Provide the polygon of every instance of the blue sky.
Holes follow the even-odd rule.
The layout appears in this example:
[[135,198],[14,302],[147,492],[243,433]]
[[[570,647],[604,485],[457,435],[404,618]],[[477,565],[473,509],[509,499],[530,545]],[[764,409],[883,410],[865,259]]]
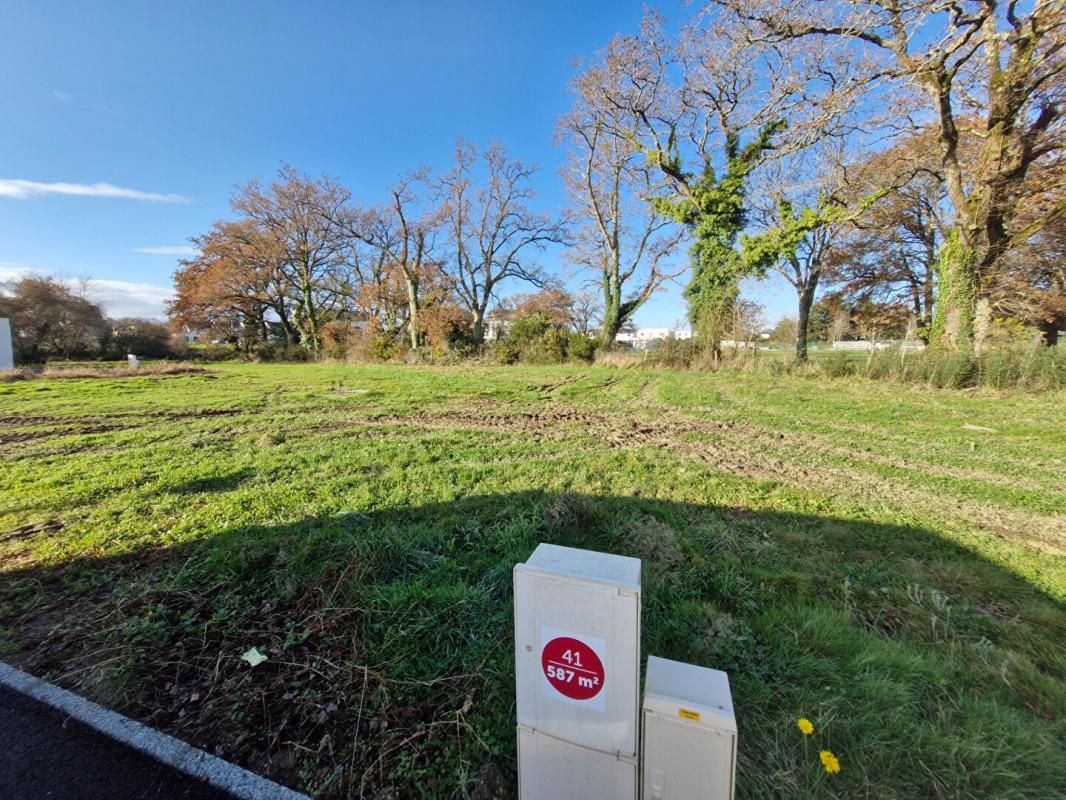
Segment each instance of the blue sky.
[[[569,106],[567,87],[573,59],[594,54],[616,31],[636,31],[644,5],[640,2],[472,2],[389,4],[354,2],[61,2],[8,0],[0,44],[0,281],[27,270],[94,279],[93,290],[117,314],[159,315],[181,248],[218,218],[226,216],[232,187],[253,177],[269,178],[283,161],[311,174],[327,173],[342,180],[356,195],[374,203],[398,174],[421,164],[446,169],[457,135],[483,145],[498,139],[517,157],[540,164],[539,203],[544,210],[561,208],[566,199],[556,170],[564,154],[552,144],[555,121]],[[671,326],[685,314],[677,288],[658,297],[637,316],[643,326]],[[754,291],[771,321],[792,310],[789,288],[772,283]],[[662,8],[671,20],[689,16],[692,7],[667,2]]]

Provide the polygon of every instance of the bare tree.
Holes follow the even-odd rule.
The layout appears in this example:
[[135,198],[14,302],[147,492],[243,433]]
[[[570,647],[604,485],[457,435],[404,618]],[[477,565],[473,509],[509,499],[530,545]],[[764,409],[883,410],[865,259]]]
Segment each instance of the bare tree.
[[533,211],[528,206],[535,196],[531,183],[537,168],[510,157],[502,145],[492,144],[481,154],[486,173],[486,184],[476,189],[473,175],[478,159],[475,147],[460,140],[456,144],[453,169],[441,178],[439,188],[443,203],[442,212],[449,241],[448,271],[459,299],[472,316],[473,340],[479,343],[484,340],[484,322],[489,305],[500,284],[511,278],[543,286],[544,275],[536,264],[529,260],[531,251],[543,251],[547,244],[566,242],[566,231],[564,223]]
[[602,326],[603,308],[598,293],[588,289],[583,289],[574,296],[572,307],[572,323],[575,330],[585,336],[590,336],[595,328]]
[[822,279],[828,267],[833,245],[839,242],[842,233],[888,192],[885,188],[849,203],[847,174],[841,148],[836,143],[800,151],[763,169],[753,221],[760,230],[752,235],[741,235],[743,262],[760,272],[768,269],[778,272],[793,286],[797,296],[797,309],[795,350],[797,361],[806,362],[808,355],[808,339],[811,310]]
[[387,227],[379,229],[381,247],[368,245],[363,239],[353,238],[347,269],[336,274],[330,288],[341,299],[346,310],[354,317],[364,323],[371,329],[389,336],[399,335],[407,326],[409,309],[407,286],[402,272],[390,255],[398,244],[393,237],[394,231]]
[[426,205],[425,188],[430,176],[428,169],[423,168],[403,176],[389,191],[389,200],[380,206],[367,209],[347,209],[340,216],[349,235],[375,249],[384,258],[382,268],[396,270],[403,278],[407,296],[407,326],[411,348],[418,350],[420,343],[419,311],[421,302],[420,290],[429,273],[439,268],[432,257],[437,233],[441,224],[441,210]]
[[567,254],[572,261],[597,276],[603,297],[600,338],[603,347],[610,347],[622,327],[657,290],[683,273],[687,267],[667,264],[683,237],[684,231],[654,200],[665,192],[667,179],[635,146],[641,125],[633,110],[604,99],[604,86],[619,94],[626,74],[609,60],[585,71],[573,82],[574,108],[559,122],[559,135],[569,145],[568,162],[563,174],[570,195],[574,217],[579,220],[575,245]]
[[851,326],[851,318],[849,308],[840,302],[833,305],[830,320],[830,339],[832,342],[843,341]]

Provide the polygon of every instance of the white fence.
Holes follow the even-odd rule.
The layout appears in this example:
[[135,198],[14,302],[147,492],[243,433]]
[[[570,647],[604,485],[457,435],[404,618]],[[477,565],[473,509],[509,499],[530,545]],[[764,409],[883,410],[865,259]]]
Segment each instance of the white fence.
[[833,341],[831,350],[846,352],[868,352],[872,350],[882,351],[897,346],[903,352],[919,352],[925,349],[925,343],[917,340],[909,340],[905,341],[881,341],[877,342],[863,341]]
[[754,342],[749,341],[721,340],[720,347],[726,349],[755,349],[756,346]]

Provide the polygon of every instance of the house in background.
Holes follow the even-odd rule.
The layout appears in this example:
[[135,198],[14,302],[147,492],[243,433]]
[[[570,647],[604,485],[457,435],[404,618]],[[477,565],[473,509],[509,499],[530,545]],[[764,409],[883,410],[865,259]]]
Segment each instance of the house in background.
[[515,310],[506,308],[497,308],[486,315],[484,322],[484,338],[485,342],[495,342],[501,340],[506,337],[515,319]]
[[640,328],[630,331],[622,331],[616,336],[616,341],[627,345],[636,350],[648,350],[653,348],[657,342],[669,339],[685,340],[691,339],[693,335],[691,329],[673,329],[662,327],[651,327],[647,328]]

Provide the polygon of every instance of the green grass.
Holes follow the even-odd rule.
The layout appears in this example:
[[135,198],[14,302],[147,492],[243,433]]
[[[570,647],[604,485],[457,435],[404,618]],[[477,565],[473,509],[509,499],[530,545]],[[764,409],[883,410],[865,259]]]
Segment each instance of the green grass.
[[[738,797],[1054,798],[1066,796],[1066,509],[1064,396],[925,390],[885,383],[722,372],[716,375],[594,368],[441,368],[225,365],[206,374],[30,381],[0,387],[0,657],[259,771],[323,797],[487,796],[514,780],[511,568],[543,540],[644,558],[643,651],[729,670],[740,727]],[[839,755],[843,772],[828,777],[817,761],[821,747]],[[239,656],[253,645],[269,657],[253,670]],[[794,725],[799,716],[812,718],[817,732],[807,741]]]

